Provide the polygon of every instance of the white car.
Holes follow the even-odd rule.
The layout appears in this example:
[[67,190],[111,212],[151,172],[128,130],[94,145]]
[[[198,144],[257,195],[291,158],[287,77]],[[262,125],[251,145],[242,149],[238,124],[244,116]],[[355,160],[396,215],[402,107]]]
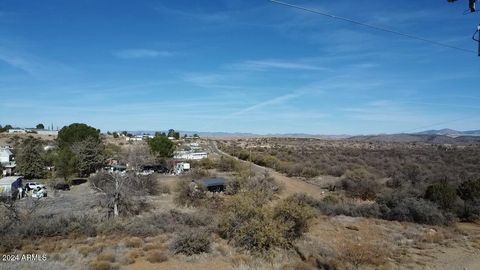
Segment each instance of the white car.
[[39,187],[41,188],[45,188],[45,185],[37,183],[38,182],[29,182],[25,184],[25,189],[29,190],[33,190]]
[[47,191],[46,187],[42,186],[44,187],[36,187],[36,188],[32,190],[32,197],[34,198],[38,198],[47,197]]

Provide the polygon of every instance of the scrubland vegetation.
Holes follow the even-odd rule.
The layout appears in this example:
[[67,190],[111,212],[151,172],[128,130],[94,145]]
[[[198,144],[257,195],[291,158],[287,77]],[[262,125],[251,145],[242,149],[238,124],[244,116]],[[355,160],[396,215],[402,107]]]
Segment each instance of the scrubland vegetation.
[[[339,178],[336,185],[327,188],[340,188],[345,196],[338,199],[329,198],[325,200],[311,203],[323,213],[330,215],[342,215],[373,217],[389,220],[406,221],[426,224],[447,225],[457,220],[475,220],[479,218],[480,208],[479,186],[480,182],[480,145],[441,145],[394,143],[371,143],[348,141],[329,141],[310,139],[253,139],[249,140],[225,141],[220,148],[241,159],[251,161],[261,166],[269,167],[289,175],[310,180],[320,175],[331,175]],[[361,199],[361,203],[351,199]]]
[[[100,171],[89,176],[85,184],[72,187],[72,191],[57,191],[52,200],[37,200],[30,198],[18,202],[2,197],[0,232],[3,236],[0,245],[2,253],[20,252],[47,253],[52,259],[49,269],[61,269],[73,264],[79,269],[119,269],[137,265],[148,266],[193,263],[198,266],[204,259],[206,269],[218,262],[225,269],[391,269],[409,264],[414,269],[422,269],[433,250],[467,239],[469,247],[480,248],[480,238],[472,238],[455,227],[456,221],[476,221],[480,215],[480,182],[478,175],[476,146],[461,148],[428,145],[343,143],[296,139],[260,139],[223,142],[220,148],[241,159],[219,155],[191,163],[193,169],[188,174],[181,176],[138,175],[134,173],[113,174]],[[150,151],[148,144],[115,146],[99,144],[104,156],[127,160],[134,167],[146,161],[164,161],[172,146],[168,144],[164,157],[157,156],[159,151]],[[292,193],[274,170],[296,177],[288,180],[311,183],[310,188],[324,189],[321,196]],[[228,179],[224,193],[211,193],[199,182],[191,181],[220,174]],[[240,160],[247,160],[274,169],[270,171]],[[324,175],[330,175],[334,182],[322,182]],[[463,159],[463,163],[453,162],[451,155]],[[420,256],[411,249],[424,250]],[[82,255],[74,259],[70,253]],[[83,174],[75,167],[74,173]]]

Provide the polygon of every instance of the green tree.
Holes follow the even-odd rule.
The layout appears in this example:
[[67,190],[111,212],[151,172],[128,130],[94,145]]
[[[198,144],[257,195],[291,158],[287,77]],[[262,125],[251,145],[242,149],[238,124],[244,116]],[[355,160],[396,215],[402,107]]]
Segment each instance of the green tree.
[[456,191],[454,187],[450,185],[446,179],[445,179],[437,183],[430,185],[427,189],[425,195],[425,199],[429,200],[437,204],[441,208],[447,210],[452,208],[457,198]]
[[57,176],[63,178],[66,182],[70,176],[75,173],[76,163],[75,157],[73,154],[68,148],[64,148],[62,149],[58,149],[57,154],[54,160],[55,170]]
[[195,133],[196,134],[193,134],[194,139],[195,138],[199,138],[199,135]]
[[169,129],[167,135],[167,137],[174,137],[175,135],[175,130],[173,129]]
[[148,140],[148,144],[152,153],[156,156],[160,158],[168,158],[172,157],[175,149],[175,146],[172,141],[171,141],[165,136],[158,136],[158,135],[153,138]]
[[45,126],[41,123],[40,123],[36,125],[36,129],[45,129]]
[[22,141],[17,154],[17,168],[18,172],[28,179],[38,178],[42,178],[45,174],[45,162],[43,158],[44,151],[40,140],[33,137],[29,137]]
[[68,126],[63,127],[59,132],[57,139],[57,143],[59,148],[56,163],[57,173],[66,179],[74,172],[76,172],[81,176],[86,176],[94,171],[100,166],[103,161],[103,153],[104,147],[100,138],[100,132],[99,130],[85,124],[79,123],[75,123]]
[[475,180],[471,179],[472,180],[467,180],[461,183],[457,189],[457,193],[464,202],[464,209],[463,218],[469,220],[473,218],[478,218],[480,215],[480,179]]
[[75,123],[68,126],[63,127],[58,133],[57,141],[59,148],[71,147],[75,142],[79,142],[84,140],[90,137],[95,140],[100,142],[100,131],[92,127],[82,123]]
[[119,136],[117,132],[113,132],[113,136],[114,138],[118,138]]
[[461,183],[459,187],[457,189],[457,193],[462,200],[467,201],[473,201],[479,199],[480,199],[480,179],[475,180],[471,179],[473,180],[468,180]]

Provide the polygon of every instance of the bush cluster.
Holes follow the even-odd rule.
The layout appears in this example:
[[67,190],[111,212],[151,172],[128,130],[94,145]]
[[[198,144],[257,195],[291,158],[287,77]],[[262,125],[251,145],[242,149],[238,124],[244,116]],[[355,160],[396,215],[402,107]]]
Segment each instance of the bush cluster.
[[173,254],[177,254],[181,253],[189,256],[191,255],[203,253],[210,251],[211,239],[210,233],[205,230],[191,230],[191,229],[179,233],[174,239],[169,248]]
[[301,236],[308,228],[308,224],[310,220],[314,216],[313,211],[308,205],[293,198],[288,198],[273,207],[264,203],[263,199],[258,198],[258,194],[246,192],[235,195],[227,205],[225,211],[220,219],[218,229],[219,233],[222,237],[234,242],[234,244],[240,247],[253,252],[264,253],[275,247],[288,247],[291,241]]

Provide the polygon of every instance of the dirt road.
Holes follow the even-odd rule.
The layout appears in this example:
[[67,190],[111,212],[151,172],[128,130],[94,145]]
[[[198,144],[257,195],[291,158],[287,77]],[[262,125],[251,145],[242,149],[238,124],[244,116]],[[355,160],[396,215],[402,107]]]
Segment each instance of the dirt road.
[[269,168],[257,165],[247,161],[241,160],[224,152],[219,149],[214,141],[209,141],[208,148],[210,152],[218,154],[218,155],[233,158],[252,167],[252,170],[257,174],[261,174],[266,171],[278,181],[283,184],[285,188],[279,196],[283,198],[296,193],[304,193],[311,196],[315,198],[322,198],[329,192],[326,190],[322,190],[319,186],[314,184],[308,183],[299,179],[288,177]]

